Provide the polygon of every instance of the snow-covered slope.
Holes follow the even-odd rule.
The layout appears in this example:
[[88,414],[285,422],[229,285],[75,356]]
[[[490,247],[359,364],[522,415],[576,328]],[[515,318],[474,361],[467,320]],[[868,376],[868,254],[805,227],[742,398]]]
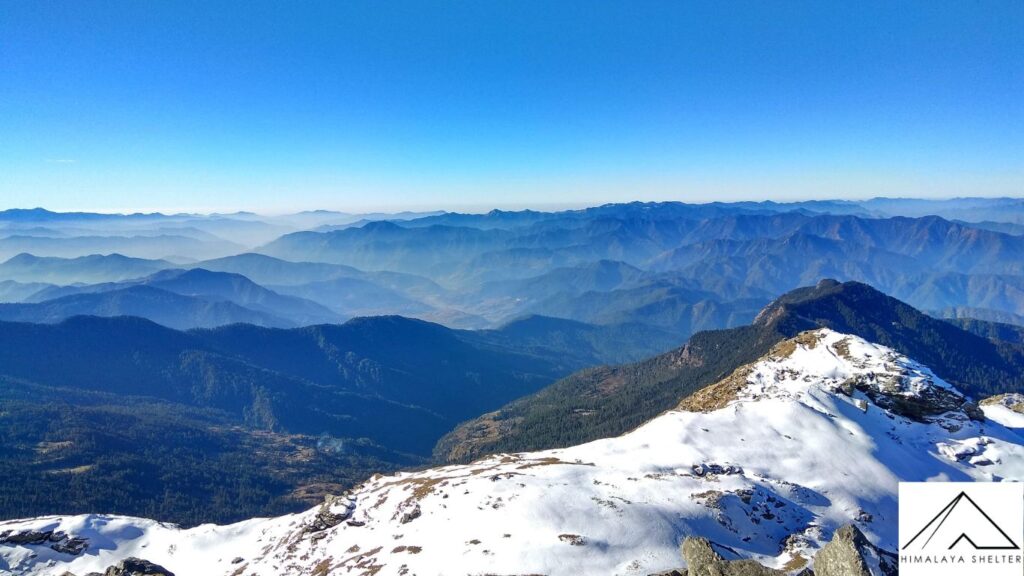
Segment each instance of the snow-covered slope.
[[1009,428],[1024,429],[1024,394],[1016,393],[1010,393],[997,396],[987,399],[980,404],[984,412],[986,417],[1000,423]]
[[[931,371],[887,348],[821,329],[782,343],[772,353],[627,435],[560,450],[496,456],[470,464],[373,478],[332,504],[300,514],[221,527],[201,526],[187,531],[145,520],[103,516],[56,517],[0,523],[0,536],[35,530],[64,532],[41,544],[0,545],[0,570],[16,574],[83,574],[104,569],[125,556],[138,556],[162,565],[180,575],[389,574],[646,574],[680,566],[678,543],[686,535],[699,535],[770,565],[796,570],[844,523],[855,522],[874,543],[892,551],[897,544],[897,483],[902,480],[1024,480],[1024,433],[983,417]],[[87,538],[87,550],[77,556],[52,550],[48,544],[63,537]]]

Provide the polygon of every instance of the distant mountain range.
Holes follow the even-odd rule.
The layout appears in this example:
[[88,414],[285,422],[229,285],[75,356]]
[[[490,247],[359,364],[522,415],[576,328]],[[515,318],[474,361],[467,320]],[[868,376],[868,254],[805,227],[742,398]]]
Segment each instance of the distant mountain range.
[[[448,309],[444,301],[448,293],[434,282],[423,277],[397,272],[367,272],[348,266],[305,261],[293,262],[253,253],[248,253],[199,263],[194,265],[210,270],[241,274],[280,293],[305,298],[319,303],[344,317],[390,314],[396,314],[432,320],[442,317]],[[462,313],[463,317],[469,319],[468,324],[453,317],[452,327],[475,327],[488,323],[484,320],[473,321],[468,314]]]
[[39,303],[0,304],[0,320],[40,323],[56,323],[75,316],[85,315],[111,317],[126,316],[143,317],[172,328],[212,327],[240,322],[264,326],[288,326],[292,324],[281,318],[246,308],[229,301],[214,301],[179,294],[144,285],[138,285],[107,291],[69,294]]
[[263,326],[282,327],[340,322],[343,317],[314,302],[291,296],[285,296],[259,286],[241,275],[196,269],[167,269],[137,280],[86,285],[50,286],[39,290],[16,304],[0,304],[0,319],[33,322],[55,322],[77,315],[116,316],[140,316],[173,328],[211,327],[242,322]]
[[[592,324],[640,324],[684,338],[697,331],[744,325],[764,305],[781,294],[824,277],[867,283],[925,310],[976,310],[987,318],[1008,322],[1024,314],[1024,212],[1018,199],[995,198],[934,201],[875,199],[864,201],[756,202],[689,204],[669,202],[616,204],[555,212],[495,210],[484,214],[441,213],[353,214],[320,210],[272,217],[247,213],[200,215],[54,213],[42,209],[0,212],[0,241],[21,252],[0,265],[0,281],[73,285],[82,293],[100,290],[79,285],[137,280],[169,268],[194,268],[239,274],[277,294],[312,301],[334,314],[287,314],[275,309],[255,309],[279,318],[269,325],[298,325],[370,315],[397,314],[469,329],[493,328],[527,315],[555,316]],[[36,302],[61,292],[33,291],[8,283],[0,296],[11,303]],[[192,323],[207,327],[220,319]],[[61,253],[68,259],[40,256]]]
[[0,303],[9,302],[18,302],[23,301],[42,290],[54,286],[49,284],[37,282],[19,282],[12,280],[2,280],[0,283]]
[[[500,314],[538,313],[550,315],[555,308],[568,318],[585,321],[604,321],[596,311],[585,317],[564,304],[586,292],[570,280],[606,279],[591,291],[605,295],[582,307],[595,311],[637,301],[667,310],[695,304],[705,298],[675,292],[679,289],[713,294],[716,307],[732,308],[735,301],[752,298],[758,307],[777,295],[826,276],[869,283],[923,308],[972,307],[1023,313],[1020,287],[1024,272],[1024,237],[931,216],[874,218],[862,216],[766,211],[727,205],[700,207],[661,205],[618,205],[565,214],[493,213],[477,217],[449,215],[399,222],[377,222],[330,232],[304,232],[286,235],[258,250],[285,260],[307,259],[367,269],[396,271],[428,277],[448,290],[447,305],[463,312],[497,321]],[[749,304],[738,304],[738,310],[722,310],[718,327],[732,314],[749,321]],[[603,275],[616,265],[628,272],[614,288]],[[713,327],[699,322],[664,322],[660,325],[683,330]],[[606,312],[613,322],[624,317]]]
[[[276,216],[264,216],[249,212],[237,212],[229,214],[151,213],[117,214],[78,212],[55,212],[41,208],[0,210],[0,258],[20,245],[26,251],[39,255],[78,256],[96,252],[108,252],[107,248],[133,256],[146,257],[186,256],[199,259],[240,252],[241,248],[259,245],[288,232],[359,221],[424,217],[439,214],[435,212],[387,214],[358,214],[321,210]],[[165,235],[162,243],[136,243],[134,237]],[[4,237],[22,237],[6,243]],[[225,252],[226,243],[234,244],[233,248]],[[165,249],[173,250],[162,254],[151,255]],[[37,244],[32,241],[33,236],[41,239]],[[52,242],[57,237],[62,242]]]
[[57,237],[13,235],[0,238],[0,258],[7,258],[22,253],[30,253],[40,256],[75,257],[80,255],[100,253],[104,254],[117,253],[140,258],[172,258],[180,260],[194,258],[207,258],[236,253],[244,249],[243,245],[221,240],[202,240],[178,234],[166,234],[162,235],[104,236],[97,235],[66,237]]
[[165,260],[153,260],[127,257],[120,254],[101,255],[97,254],[72,258],[43,257],[22,253],[0,263],[0,276],[6,279],[23,282],[62,284],[116,282],[142,277],[175,265]]

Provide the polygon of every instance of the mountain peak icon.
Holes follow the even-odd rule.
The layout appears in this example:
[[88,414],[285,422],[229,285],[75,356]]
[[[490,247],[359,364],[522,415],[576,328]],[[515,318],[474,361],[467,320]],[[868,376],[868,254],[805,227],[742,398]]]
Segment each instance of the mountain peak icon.
[[912,538],[901,548],[905,550],[918,541],[920,550],[932,547],[951,550],[965,542],[977,550],[1016,550],[1020,547],[966,492],[962,491],[954,498]]

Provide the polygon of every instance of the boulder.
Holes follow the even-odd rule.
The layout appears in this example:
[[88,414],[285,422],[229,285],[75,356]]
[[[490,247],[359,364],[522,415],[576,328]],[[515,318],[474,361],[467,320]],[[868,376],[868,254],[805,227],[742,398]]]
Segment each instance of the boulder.
[[683,542],[681,547],[682,553],[687,565],[686,576],[785,576],[785,572],[768,568],[753,560],[726,560],[714,549],[710,541],[704,538],[687,537]]
[[50,544],[50,548],[58,552],[76,556],[81,554],[88,548],[88,540],[78,537],[66,537],[66,536],[57,540]]
[[0,544],[25,545],[44,545],[48,544],[50,548],[58,552],[71,555],[79,555],[87,549],[88,541],[84,538],[70,536],[62,531],[26,531],[16,532],[10,530],[0,533]]
[[814,572],[816,576],[895,576],[897,572],[897,556],[872,544],[855,525],[846,525],[836,530],[831,541],[827,544],[814,556]]
[[311,532],[317,532],[335,527],[350,518],[355,508],[354,498],[347,494],[340,495],[342,496],[327,495],[323,503],[307,529]]
[[105,572],[103,576],[176,576],[172,572],[166,569],[161,566],[146,560],[134,557],[129,557],[108,568]]
[[53,533],[52,531],[30,531],[12,532],[8,531],[0,535],[0,544],[29,545],[37,545],[46,543],[50,538]]
[[404,524],[408,523],[420,517],[422,513],[419,505],[416,504],[410,508],[404,509],[401,511],[401,515],[400,522]]
[[[804,568],[795,576],[897,576],[897,556],[872,544],[859,529],[852,525],[846,525],[836,530],[831,541],[815,555],[813,569]],[[676,569],[657,573],[649,576],[786,576],[786,572],[766,567],[754,560],[746,559],[727,560],[715,549],[729,550],[700,537],[686,537],[681,544],[681,551],[687,569]]]

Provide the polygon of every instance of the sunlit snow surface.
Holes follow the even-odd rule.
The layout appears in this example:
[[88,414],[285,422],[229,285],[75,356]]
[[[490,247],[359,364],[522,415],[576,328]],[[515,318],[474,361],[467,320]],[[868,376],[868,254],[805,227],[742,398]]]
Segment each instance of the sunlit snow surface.
[[902,480],[1019,480],[1024,478],[1024,434],[1018,414],[998,406],[985,407],[990,420],[976,423],[956,414],[927,425],[885,412],[859,391],[847,396],[835,388],[854,376],[891,376],[892,394],[915,395],[931,387],[950,387],[925,368],[889,350],[854,337],[821,329],[787,356],[769,357],[751,366],[746,385],[726,407],[709,413],[672,411],[628,434],[567,449],[491,457],[471,464],[373,478],[354,490],[355,509],[349,522],[314,534],[304,530],[318,510],[278,518],[183,530],[146,520],[103,516],[55,517],[0,523],[0,530],[57,529],[90,539],[89,549],[79,557],[57,553],[44,546],[0,546],[0,572],[19,574],[81,574],[102,570],[125,556],[138,556],[165,566],[179,575],[307,574],[331,567],[329,574],[644,574],[680,566],[678,544],[685,535],[701,535],[773,566],[793,568],[816,551],[841,524],[854,522],[877,544],[892,551],[897,545],[897,483]]

